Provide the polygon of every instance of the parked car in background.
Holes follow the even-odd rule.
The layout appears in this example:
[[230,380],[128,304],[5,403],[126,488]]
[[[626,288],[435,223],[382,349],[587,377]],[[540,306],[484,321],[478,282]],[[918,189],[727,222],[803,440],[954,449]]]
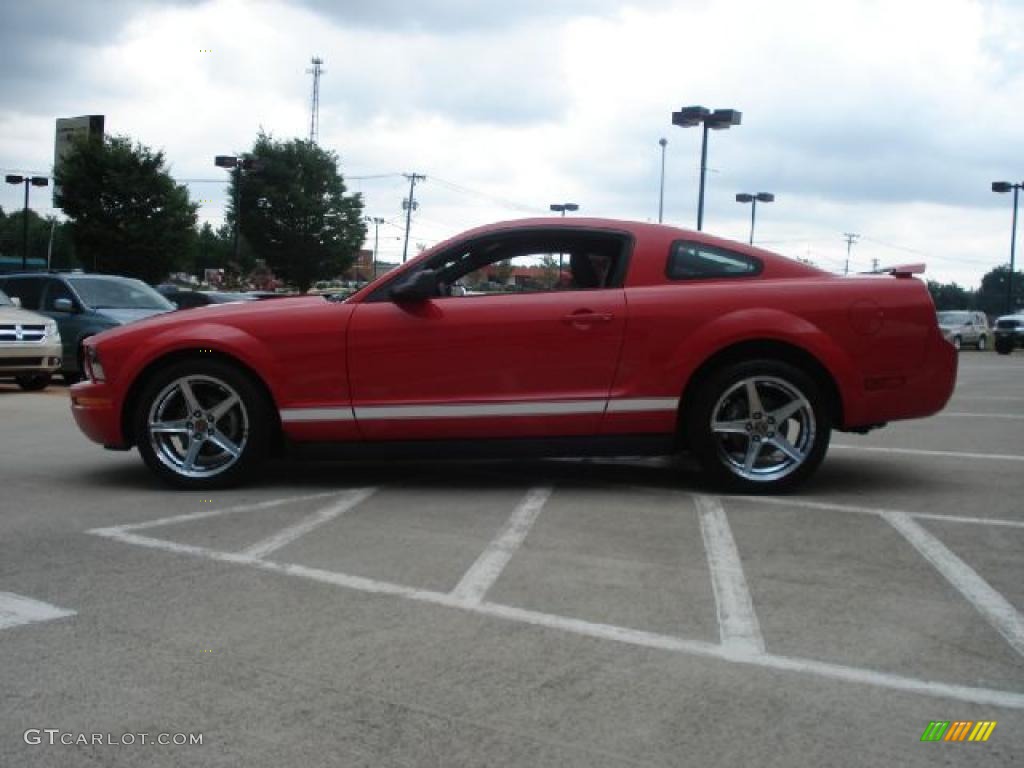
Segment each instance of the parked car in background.
[[161,291],[162,295],[179,309],[186,309],[213,304],[222,304],[243,301],[251,301],[258,298],[246,293],[211,291],[174,290],[176,291]]
[[1024,313],[1020,313],[998,317],[994,326],[995,348],[998,353],[1003,355],[1010,354],[1015,347],[1024,347]]
[[172,311],[176,308],[155,290],[140,280],[110,275],[74,272],[62,273],[23,273],[0,275],[0,288],[11,297],[18,297],[23,308],[37,312],[56,321],[62,342],[60,373],[70,382],[79,380],[83,372],[82,341],[103,331],[154,315]]
[[60,335],[55,320],[20,308],[17,301],[12,301],[4,292],[0,290],[0,377],[13,377],[21,389],[33,391],[45,389],[51,381],[52,374],[60,368],[62,352]]
[[943,333],[959,351],[963,345],[975,346],[980,351],[986,350],[992,333],[985,313],[976,311],[942,311],[937,313],[939,326]]
[[[865,432],[893,420],[925,417],[942,409],[955,388],[957,352],[940,334],[920,264],[894,268],[885,274],[844,278],[759,248],[669,226],[589,218],[543,218],[480,227],[435,246],[343,301],[313,295],[173,313],[104,334],[85,343],[87,381],[72,387],[70,409],[86,436],[112,450],[135,446],[156,476],[183,488],[206,489],[250,478],[265,457],[297,444],[324,445],[350,457],[665,455],[689,449],[717,484],[745,491],[776,492],[793,488],[812,474],[824,458],[833,430]],[[475,285],[498,264],[530,265],[551,253],[564,254],[572,278],[455,296],[452,285]]]

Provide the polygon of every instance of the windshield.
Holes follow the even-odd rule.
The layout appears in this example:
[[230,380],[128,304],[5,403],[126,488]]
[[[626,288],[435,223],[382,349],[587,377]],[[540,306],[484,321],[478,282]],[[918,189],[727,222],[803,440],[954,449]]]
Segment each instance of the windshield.
[[940,324],[947,324],[951,325],[958,324],[963,324],[969,321],[969,313],[964,311],[947,311],[938,313],[938,320]]
[[2,291],[0,291],[0,306],[10,306],[13,304],[7,295]]
[[127,278],[76,277],[68,279],[85,304],[95,309],[110,308],[168,310],[175,309],[171,303],[152,288],[141,281]]

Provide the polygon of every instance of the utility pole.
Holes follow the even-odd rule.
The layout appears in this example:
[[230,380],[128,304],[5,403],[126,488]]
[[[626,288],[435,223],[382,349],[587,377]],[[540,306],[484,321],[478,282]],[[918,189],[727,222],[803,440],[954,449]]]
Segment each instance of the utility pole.
[[878,273],[879,269],[879,259],[876,257],[872,259],[872,273]]
[[311,59],[313,67],[305,71],[313,76],[313,81],[311,105],[310,142],[314,143],[318,143],[319,117],[319,87],[320,77],[322,73],[327,71],[322,69],[323,62],[322,58],[316,56]]
[[663,223],[664,182],[665,180],[665,155],[667,143],[667,139],[663,137],[659,139],[659,144],[661,148],[661,168],[660,183],[659,200],[658,223]]
[[373,260],[372,271],[373,279],[376,279],[377,275],[378,248],[379,238],[379,225],[385,221],[382,217],[365,217],[365,221],[374,225],[374,237]]
[[425,181],[427,176],[415,173],[403,174],[410,182],[410,186],[409,197],[403,201],[403,207],[406,211],[406,222],[402,261],[405,263],[407,259],[407,253],[411,221],[411,212],[419,206],[414,197],[414,191],[417,181]]
[[852,244],[856,242],[859,239],[860,235],[855,233],[845,233],[843,235],[847,242],[847,254],[844,272],[846,276],[849,272],[849,268],[850,256]]

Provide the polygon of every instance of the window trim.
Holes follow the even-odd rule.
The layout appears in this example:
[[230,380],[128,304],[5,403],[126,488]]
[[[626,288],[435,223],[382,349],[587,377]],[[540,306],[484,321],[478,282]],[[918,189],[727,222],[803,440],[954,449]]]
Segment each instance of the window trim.
[[[664,273],[667,280],[673,282],[746,279],[760,276],[764,269],[764,262],[759,258],[698,240],[684,238],[671,241],[666,259]],[[740,273],[728,273],[709,275],[687,276],[673,276],[671,268],[673,255],[677,248],[686,245],[691,245],[751,264],[755,267],[752,271]]]
[[454,253],[487,242],[511,237],[550,234],[563,235],[576,235],[580,234],[601,235],[618,238],[622,244],[622,259],[615,273],[616,286],[562,291],[553,290],[535,291],[513,291],[475,296],[438,296],[430,300],[459,299],[478,299],[493,296],[528,296],[542,294],[571,293],[580,294],[592,291],[621,290],[625,288],[629,267],[635,247],[635,235],[623,229],[557,226],[536,226],[498,230],[459,240],[440,252],[426,259],[415,267],[404,271],[388,280],[364,299],[361,303],[393,302],[389,292],[397,283],[425,269],[432,269]]

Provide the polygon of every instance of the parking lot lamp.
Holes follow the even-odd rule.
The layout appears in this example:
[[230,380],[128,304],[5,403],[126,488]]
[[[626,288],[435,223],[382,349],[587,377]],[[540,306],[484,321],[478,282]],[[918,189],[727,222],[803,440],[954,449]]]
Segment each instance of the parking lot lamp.
[[44,176],[35,176],[5,175],[5,181],[10,184],[24,184],[23,234],[22,265],[22,270],[27,272],[28,234],[29,190],[31,186],[44,187],[48,185],[48,178]]
[[1010,262],[1007,286],[1007,293],[1006,310],[1008,314],[1014,312],[1013,299],[1013,286],[1015,262],[1015,244],[1017,225],[1017,217],[1019,192],[1024,186],[1024,182],[1015,184],[1009,182],[1001,181],[992,183],[991,187],[993,192],[1002,193],[1013,191],[1013,210],[1011,236]]
[[752,246],[753,242],[756,214],[756,207],[758,202],[770,203],[774,201],[774,194],[761,192],[756,194],[738,193],[735,197],[736,201],[740,203],[751,203],[751,220],[749,242]]
[[699,124],[703,125],[698,206],[697,231],[702,231],[707,160],[708,130],[726,130],[733,126],[737,126],[741,124],[742,113],[732,109],[718,109],[712,110],[699,106],[691,106],[672,113],[672,124],[681,127],[693,127]]
[[[562,217],[564,218],[567,211],[574,212],[579,209],[579,205],[575,203],[563,203],[559,204],[550,204],[550,210],[554,212],[560,212]],[[559,279],[561,279],[564,254],[560,253],[559,256]]]
[[379,225],[385,222],[382,217],[372,217],[366,216],[363,220],[374,225],[374,237],[373,260],[372,271],[373,279],[376,279],[377,275],[378,248],[379,236]]
[[234,201],[235,217],[233,239],[233,251],[236,264],[240,263],[239,252],[240,247],[239,238],[240,216],[240,191],[242,175],[242,170],[253,171],[261,170],[261,162],[250,157],[222,156],[215,156],[215,166],[236,171],[235,199]]
[[661,148],[661,169],[660,180],[659,203],[658,224],[663,222],[664,183],[665,177],[665,162],[667,139],[663,137],[658,142]]

